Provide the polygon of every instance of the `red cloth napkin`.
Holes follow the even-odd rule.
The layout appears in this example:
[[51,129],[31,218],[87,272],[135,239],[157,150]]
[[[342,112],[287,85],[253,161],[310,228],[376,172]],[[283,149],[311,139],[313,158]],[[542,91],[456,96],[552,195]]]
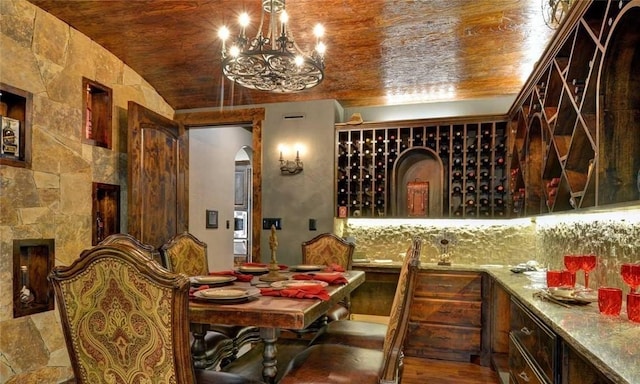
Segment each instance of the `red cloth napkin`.
[[210,272],[209,275],[233,276],[235,276],[236,277],[238,281],[245,282],[249,282],[253,279],[253,275],[244,274],[234,271],[231,270],[227,271],[220,271]]
[[[269,267],[269,265],[270,264],[249,262],[250,263],[243,263],[242,266],[255,267]],[[288,266],[284,265],[279,265],[279,269],[282,270],[288,269]]]
[[192,298],[194,297],[194,293],[197,291],[205,289],[207,289],[210,287],[207,285],[199,285],[201,286],[194,287],[190,287],[189,293],[189,297]]
[[348,282],[342,273],[338,272],[333,273],[311,274],[296,274],[291,277],[295,280],[317,280],[326,282],[331,285],[345,284]]
[[319,285],[308,285],[310,286],[305,286],[293,288],[278,289],[270,288],[261,288],[260,291],[263,296],[276,296],[283,297],[298,298],[319,299],[323,301],[328,301],[330,297],[328,293],[325,288]]
[[324,272],[345,272],[345,269],[341,266],[340,265],[335,263],[331,263],[328,267],[324,269]]

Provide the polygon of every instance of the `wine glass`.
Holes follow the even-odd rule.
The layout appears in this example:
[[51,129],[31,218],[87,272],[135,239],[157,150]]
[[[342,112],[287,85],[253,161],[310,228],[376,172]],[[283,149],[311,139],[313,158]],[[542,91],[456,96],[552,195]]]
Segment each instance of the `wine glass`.
[[581,269],[582,265],[581,256],[577,255],[565,255],[564,258],[564,264],[567,270],[574,276],[572,279],[573,284],[572,287],[575,287],[575,274]]
[[597,264],[597,260],[596,255],[590,254],[586,255],[582,255],[581,258],[581,267],[584,271],[585,275],[585,290],[589,290],[589,273],[595,269]]
[[624,281],[630,288],[630,293],[635,293],[637,289],[640,284],[640,264],[629,263],[625,263],[621,265],[621,274]]

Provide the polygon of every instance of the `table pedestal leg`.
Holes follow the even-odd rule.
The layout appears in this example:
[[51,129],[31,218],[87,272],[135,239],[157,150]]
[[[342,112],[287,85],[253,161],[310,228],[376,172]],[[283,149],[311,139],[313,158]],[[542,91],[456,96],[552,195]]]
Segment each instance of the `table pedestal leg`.
[[197,324],[191,324],[190,326],[192,334],[194,340],[191,346],[191,350],[193,361],[195,368],[200,369],[206,369],[207,367],[206,349],[205,342],[205,336],[209,328],[209,325]]
[[277,358],[276,360],[277,350],[276,343],[280,332],[279,328],[260,327],[260,335],[264,343],[263,358],[263,377],[266,383],[274,383],[277,375]]

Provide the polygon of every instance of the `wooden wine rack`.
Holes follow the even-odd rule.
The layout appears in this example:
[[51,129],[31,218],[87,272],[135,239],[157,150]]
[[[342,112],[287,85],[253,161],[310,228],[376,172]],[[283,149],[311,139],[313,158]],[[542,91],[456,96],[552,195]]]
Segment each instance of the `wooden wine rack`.
[[424,217],[448,217],[473,218],[506,217],[508,212],[506,205],[507,185],[506,165],[507,121],[504,116],[484,120],[426,121],[415,121],[391,123],[364,123],[356,127],[345,124],[336,124],[336,216],[341,217],[407,217],[400,207],[405,186],[393,180],[402,180],[396,175],[408,166],[401,166],[402,162],[418,155],[432,160],[441,166],[441,188],[432,188],[429,192],[429,201],[436,199],[435,206],[442,209],[431,209]]
[[551,45],[515,104],[512,122],[515,134],[511,143],[510,184],[513,210],[512,217],[576,209],[638,200],[640,191],[640,95],[637,91],[640,81],[637,63],[640,58],[640,37],[637,32],[637,22],[640,18],[640,1],[608,1],[576,2],[574,9]]

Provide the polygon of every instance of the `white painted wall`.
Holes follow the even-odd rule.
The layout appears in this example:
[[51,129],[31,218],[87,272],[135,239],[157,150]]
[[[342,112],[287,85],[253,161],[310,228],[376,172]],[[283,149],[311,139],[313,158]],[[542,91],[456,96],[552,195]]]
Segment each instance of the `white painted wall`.
[[[237,153],[243,146],[252,146],[252,133],[241,127],[224,126],[220,127],[194,128],[189,130],[189,231],[195,236],[207,244],[210,270],[230,269],[233,265],[233,223],[234,201],[234,181],[235,161]],[[218,229],[207,229],[205,210],[218,210]]]

